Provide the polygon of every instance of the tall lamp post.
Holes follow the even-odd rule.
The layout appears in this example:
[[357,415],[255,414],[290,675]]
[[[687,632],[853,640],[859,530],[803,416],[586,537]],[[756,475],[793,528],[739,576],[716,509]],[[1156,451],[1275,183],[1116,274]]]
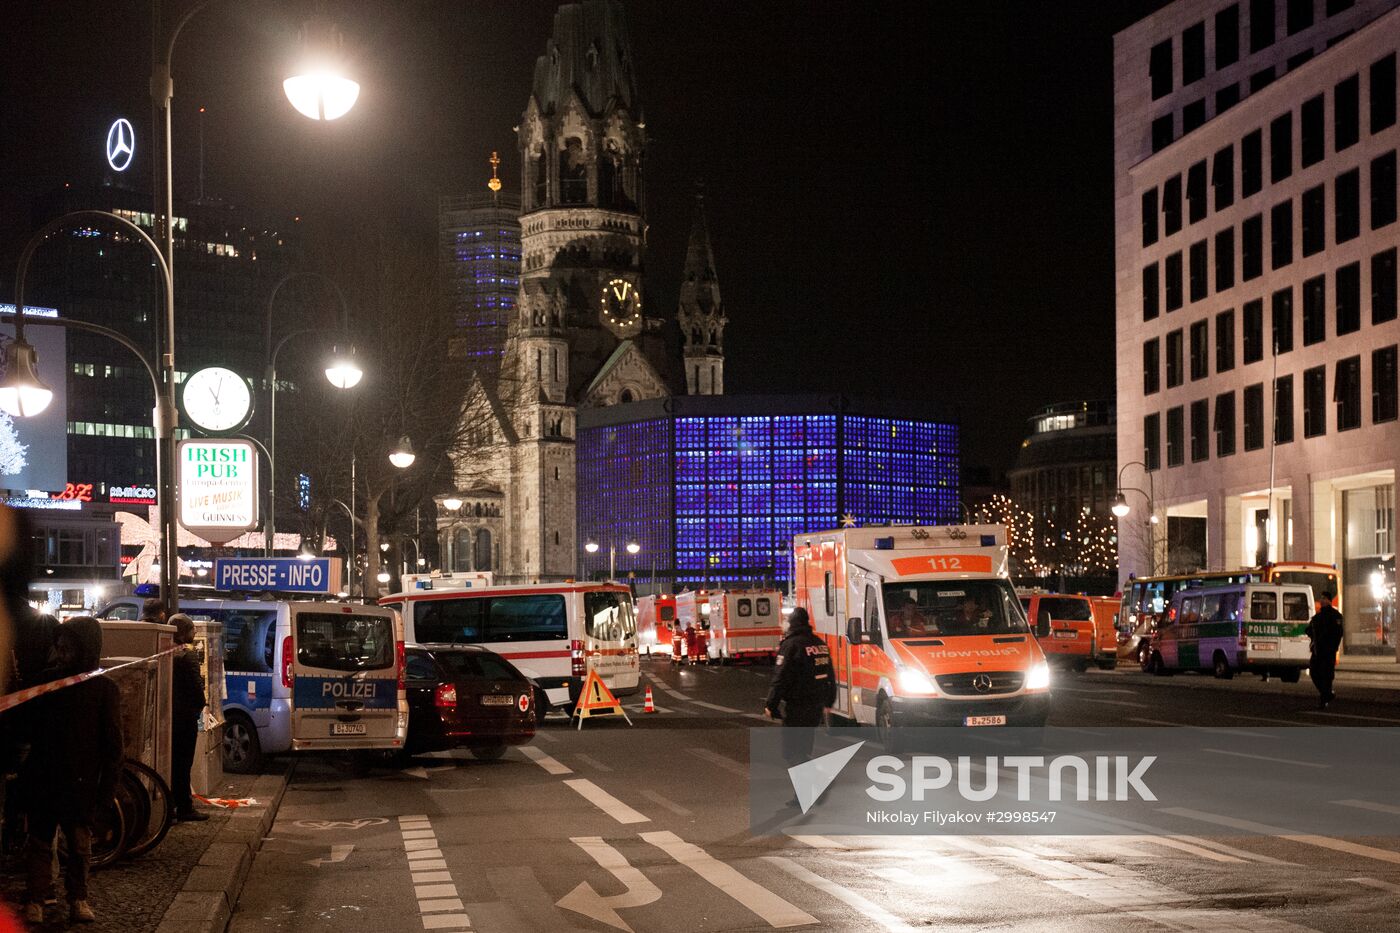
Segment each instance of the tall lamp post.
[[[616,576],[615,568],[616,554],[616,544],[609,543],[609,581],[614,581]],[[625,544],[625,549],[628,554],[635,555],[639,553],[641,549],[639,543],[630,539]],[[599,543],[591,538],[586,541],[584,546],[586,551],[591,554],[597,553],[600,549]]]
[[350,532],[347,547],[347,579],[346,583],[347,591],[350,595],[354,595],[354,584],[356,568],[355,557],[355,547],[356,525],[360,522],[351,507],[338,498],[331,498],[330,501],[345,510],[350,522]]
[[157,377],[154,365],[129,340],[113,330],[73,320],[47,320],[43,323],[100,333],[122,344],[137,355],[151,376],[156,399],[152,425],[157,442],[156,466],[161,538],[161,597],[171,615],[177,610],[178,561],[175,492],[175,417],[173,353],[168,326],[173,319],[174,298],[169,265],[154,240],[136,225],[107,211],[86,210],[69,213],[45,224],[29,240],[22,250],[16,275],[15,314],[15,339],[6,352],[6,376],[0,387],[0,406],[15,416],[28,417],[41,413],[52,400],[52,392],[37,376],[37,353],[23,338],[25,279],[35,250],[53,233],[80,222],[111,225],[149,248],[161,275],[167,329],[162,335],[161,377]]
[[[1125,518],[1132,512],[1124,492],[1134,492],[1145,497],[1147,502],[1148,512],[1149,576],[1156,576],[1155,527],[1159,522],[1155,509],[1155,485],[1152,472],[1142,461],[1134,460],[1124,464],[1119,469],[1116,483],[1117,491],[1110,511],[1119,519]],[[1148,491],[1139,488],[1122,486],[1122,477],[1125,470],[1134,465],[1141,466],[1148,481]]]
[[[167,464],[158,484],[162,522],[162,598],[170,615],[178,609],[178,598],[174,591],[179,575],[174,562],[164,551],[174,551],[177,532],[175,513],[175,432],[177,413],[175,402],[175,341],[173,235],[174,226],[171,103],[174,94],[171,67],[176,42],[190,20],[214,1],[199,0],[191,5],[166,34],[161,29],[160,0],[152,0],[152,70],[150,82],[157,153],[153,161],[154,229],[161,244],[156,249],[164,278],[166,302],[161,338],[160,363],[162,383],[157,405],[158,462]],[[343,39],[332,23],[319,19],[306,22],[301,34],[303,54],[307,60],[301,73],[284,80],[284,91],[295,109],[313,119],[333,120],[347,113],[358,97],[359,85],[340,73]]]
[[[349,310],[343,292],[335,282],[322,274],[312,271],[292,271],[278,281],[272,289],[267,306],[265,320],[266,379],[269,395],[269,471],[267,520],[265,527],[265,554],[272,557],[275,542],[276,472],[275,456],[277,380],[276,362],[283,348],[292,338],[315,333],[336,333],[344,342],[344,353],[340,344],[335,347],[325,369],[326,379],[337,389],[345,390],[355,387],[361,380],[364,374],[357,361],[354,345],[349,342]],[[287,333],[274,345],[272,341],[273,313],[276,299],[281,288],[288,282],[299,277],[314,278],[324,283],[336,297],[340,313],[340,326],[338,331],[322,328],[304,328]]]

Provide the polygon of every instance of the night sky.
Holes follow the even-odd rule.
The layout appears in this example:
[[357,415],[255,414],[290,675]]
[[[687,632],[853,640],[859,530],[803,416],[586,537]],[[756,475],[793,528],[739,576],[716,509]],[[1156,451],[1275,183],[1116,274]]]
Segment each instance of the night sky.
[[[711,234],[728,315],[726,387],[731,392],[839,392],[911,399],[962,420],[966,465],[1008,468],[1035,408],[1057,401],[1111,397],[1113,390],[1111,35],[1165,0],[946,3],[629,0],[629,10],[648,134],[648,313],[673,315],[695,179],[705,180]],[[197,195],[200,105],[205,107],[205,194],[285,216],[300,214],[316,236],[379,226],[433,249],[438,196],[484,191],[491,149],[500,150],[507,193],[519,190],[514,134],[557,3],[534,0],[329,0],[355,58],[362,97],[346,119],[315,124],[292,111],[279,86],[295,61],[297,25],[310,4],[223,0],[195,17],[175,53],[176,196]],[[8,281],[18,245],[32,228],[29,200],[67,181],[101,180],[105,128],[119,115],[137,127],[136,181],[150,187],[150,4],[141,0],[63,0],[57,3],[9,3],[0,44],[0,248]]]

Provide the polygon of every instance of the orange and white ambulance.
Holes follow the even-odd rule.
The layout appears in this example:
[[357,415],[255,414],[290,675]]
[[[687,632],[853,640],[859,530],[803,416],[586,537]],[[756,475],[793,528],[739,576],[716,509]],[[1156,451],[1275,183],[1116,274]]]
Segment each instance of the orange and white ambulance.
[[999,525],[864,527],[801,535],[794,539],[794,586],[797,605],[807,609],[814,629],[830,646],[839,691],[834,712],[862,724],[875,725],[887,744],[895,727],[909,725],[1044,725],[1050,706],[1050,671],[1009,579],[1006,529]]
[[676,596],[666,594],[644,596],[638,599],[636,605],[638,621],[637,627],[638,647],[639,652],[649,655],[656,653],[663,654],[671,654],[673,636],[676,629]]
[[1052,666],[1082,672],[1092,665],[1103,667],[1116,666],[1117,645],[1116,632],[1111,625],[1105,627],[1108,631],[1101,637],[1093,598],[1086,595],[1053,593],[1037,589],[1019,590],[1020,601],[1040,645]]
[[708,619],[710,627],[708,645],[709,658],[722,663],[729,660],[743,659],[758,660],[775,658],[784,628],[780,591],[773,589],[748,589],[710,591]]

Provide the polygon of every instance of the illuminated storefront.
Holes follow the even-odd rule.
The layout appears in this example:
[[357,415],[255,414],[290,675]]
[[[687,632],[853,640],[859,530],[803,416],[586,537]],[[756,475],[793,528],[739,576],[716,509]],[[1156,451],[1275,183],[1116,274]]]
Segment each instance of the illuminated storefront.
[[[958,426],[890,406],[832,397],[759,397],[725,396],[646,401],[580,411],[577,459],[580,576],[606,575],[612,547],[619,577],[631,574],[642,588],[762,582],[785,584],[790,574],[788,551],[794,534],[839,526],[846,519],[862,524],[952,522],[959,516]],[[589,539],[601,545],[595,554],[582,548]],[[639,545],[636,555],[626,553],[629,540]]]

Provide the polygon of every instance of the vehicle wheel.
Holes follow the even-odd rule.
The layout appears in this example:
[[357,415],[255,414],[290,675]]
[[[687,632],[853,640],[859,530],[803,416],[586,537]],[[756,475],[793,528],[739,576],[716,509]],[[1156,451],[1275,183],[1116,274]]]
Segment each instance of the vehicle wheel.
[[495,761],[500,759],[505,753],[507,747],[503,744],[475,747],[470,749],[472,755],[476,758],[483,761]]
[[1167,676],[1169,673],[1159,652],[1152,650],[1147,670],[1150,673],[1157,676]]
[[1146,642],[1140,644],[1137,650],[1140,669],[1145,673],[1154,673],[1151,663],[1153,653]]
[[257,731],[251,720],[241,713],[229,713],[224,725],[223,746],[223,765],[225,770],[234,773],[257,773],[261,768],[263,756]]
[[1073,666],[1074,672],[1081,674],[1086,672],[1089,666],[1089,661],[1085,660],[1079,660]]
[[545,691],[535,686],[532,697],[534,719],[537,726],[544,724],[546,718],[550,708],[550,702]]
[[128,825],[128,843],[125,854],[130,857],[140,856],[154,848],[163,841],[174,821],[174,811],[168,786],[159,774],[139,761],[128,759],[125,764],[120,780],[120,784],[130,786],[133,792],[139,792],[145,800],[144,819],[138,818],[135,825]]
[[892,704],[883,694],[878,701],[875,722],[878,736],[881,743],[887,752],[891,754],[900,754],[903,749],[901,734],[894,720]]
[[[118,860],[125,852],[126,825],[127,815],[122,801],[116,794],[98,805],[91,827],[91,848],[90,869],[95,870],[109,866]],[[60,862],[65,862],[68,857],[68,846],[66,838],[59,833],[58,856]]]
[[1214,656],[1213,661],[1213,674],[1216,679],[1227,680],[1233,678],[1233,672],[1223,651],[1217,651]]
[[1301,673],[1301,669],[1294,668],[1279,672],[1280,680],[1285,683],[1294,684],[1300,682]]

